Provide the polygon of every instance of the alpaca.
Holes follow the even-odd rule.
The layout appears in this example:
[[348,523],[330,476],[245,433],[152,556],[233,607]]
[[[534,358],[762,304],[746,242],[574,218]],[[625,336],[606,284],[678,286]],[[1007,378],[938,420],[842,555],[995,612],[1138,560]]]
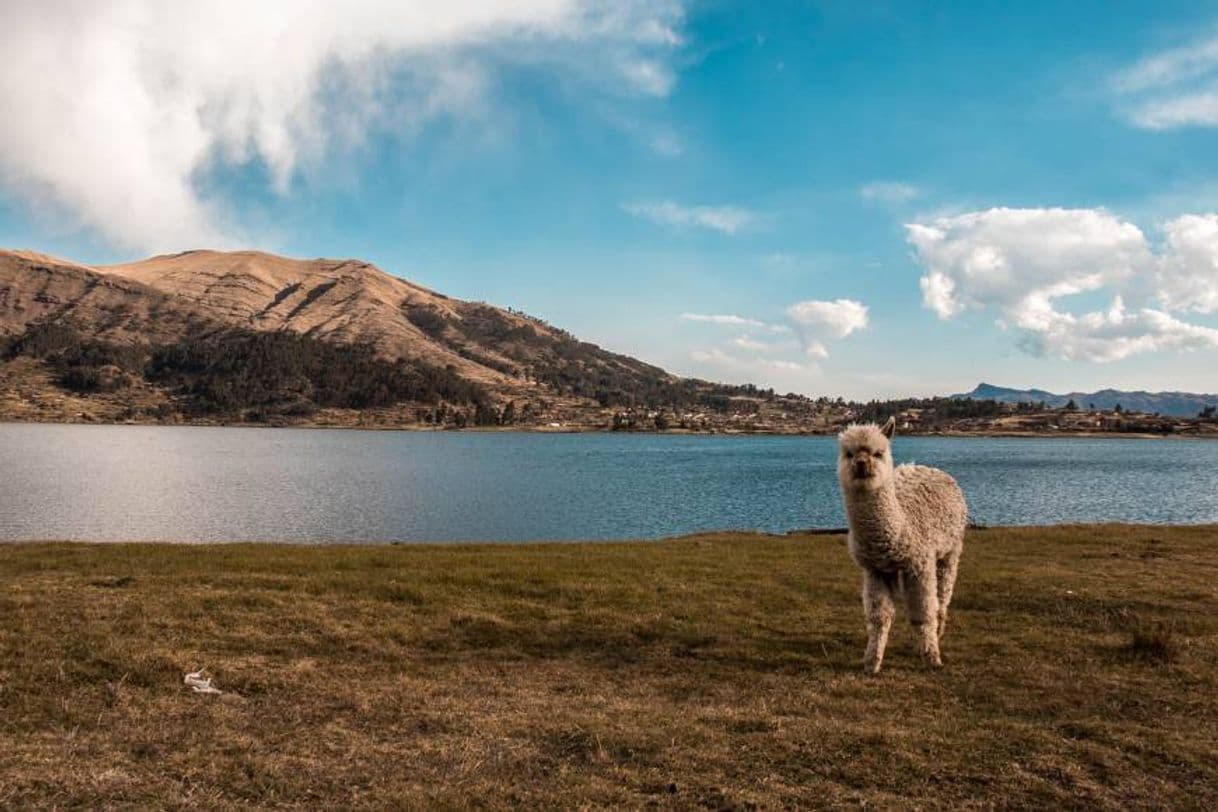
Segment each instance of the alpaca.
[[862,600],[869,634],[863,669],[872,675],[880,671],[898,596],[904,594],[909,617],[918,639],[921,656],[929,667],[941,667],[939,643],[944,633],[967,524],[967,508],[963,492],[952,477],[939,469],[916,465],[893,466],[889,442],[896,428],[892,418],[881,428],[873,424],[849,426],[839,437],[838,473],[849,525],[848,543],[850,555],[863,572]]

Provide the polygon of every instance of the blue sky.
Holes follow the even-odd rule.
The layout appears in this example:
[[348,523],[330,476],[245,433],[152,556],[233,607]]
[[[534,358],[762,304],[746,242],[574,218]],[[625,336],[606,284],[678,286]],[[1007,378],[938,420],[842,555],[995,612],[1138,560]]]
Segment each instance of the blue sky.
[[453,295],[520,308],[605,346],[683,373],[810,393],[866,397],[963,391],[980,381],[1063,390],[1103,387],[1218,391],[1218,6],[1193,3],[584,3],[549,0],[515,3],[426,3],[265,4],[253,15],[228,0],[206,10],[173,11],[132,0],[126,4],[18,5],[0,42],[9,58],[0,71],[0,105],[28,113],[0,123],[0,243],[101,263],[196,247],[254,247],[295,256],[362,257],[395,274]]

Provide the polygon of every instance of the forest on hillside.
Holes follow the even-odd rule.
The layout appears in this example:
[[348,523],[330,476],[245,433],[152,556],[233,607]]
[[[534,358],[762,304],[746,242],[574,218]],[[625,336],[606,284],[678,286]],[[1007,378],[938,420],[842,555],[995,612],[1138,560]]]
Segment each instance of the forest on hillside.
[[[144,380],[168,391],[187,417],[240,417],[247,420],[307,417],[321,408],[372,409],[407,404],[418,406],[422,422],[488,425],[525,422],[536,417],[530,404],[515,405],[479,384],[462,377],[454,367],[430,364],[419,360],[387,360],[368,345],[330,342],[288,331],[216,330],[162,345],[111,342],[95,338],[67,321],[32,324],[23,334],[0,339],[0,360],[28,357],[43,361],[53,372],[58,385],[77,394],[114,393]],[[729,411],[736,398],[774,398],[773,391],[750,386],[726,386],[672,376],[659,369],[564,335],[557,341],[547,341],[544,353],[518,354],[529,362],[524,378],[541,384],[547,394],[588,399],[603,407]],[[505,343],[528,336],[500,336]],[[490,329],[478,338],[494,339]]]

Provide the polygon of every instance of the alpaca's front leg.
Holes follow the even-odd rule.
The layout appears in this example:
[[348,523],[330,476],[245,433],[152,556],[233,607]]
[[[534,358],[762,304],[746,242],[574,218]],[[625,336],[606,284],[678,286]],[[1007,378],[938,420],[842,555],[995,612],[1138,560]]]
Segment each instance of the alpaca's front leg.
[[892,591],[893,583],[892,579],[872,570],[864,570],[862,594],[864,609],[868,630],[868,641],[864,661],[864,669],[866,673],[873,674],[878,673],[881,667],[889,633],[895,614],[895,608]]
[[939,608],[935,562],[931,561],[927,566],[920,566],[905,572],[905,591],[908,611],[911,623],[918,638],[920,652],[925,662],[932,667],[942,666],[938,642]]
[[956,550],[938,562],[937,567],[937,581],[938,615],[937,631],[940,644],[945,634],[948,612],[952,597],[960,559],[960,551]]

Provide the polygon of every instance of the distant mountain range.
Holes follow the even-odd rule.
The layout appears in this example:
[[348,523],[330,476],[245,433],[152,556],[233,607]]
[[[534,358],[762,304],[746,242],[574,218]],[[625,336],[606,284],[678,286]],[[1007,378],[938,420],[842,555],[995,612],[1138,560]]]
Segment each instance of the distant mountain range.
[[1073,400],[1079,409],[1112,410],[1119,404],[1123,410],[1193,418],[1207,406],[1218,406],[1218,394],[1201,394],[1175,391],[1165,392],[1130,391],[1107,389],[1092,392],[1073,392],[1059,394],[1037,389],[1016,389],[981,383],[970,392],[952,396],[959,399],[991,400],[1009,403],[1045,403],[1048,407],[1061,408]]

